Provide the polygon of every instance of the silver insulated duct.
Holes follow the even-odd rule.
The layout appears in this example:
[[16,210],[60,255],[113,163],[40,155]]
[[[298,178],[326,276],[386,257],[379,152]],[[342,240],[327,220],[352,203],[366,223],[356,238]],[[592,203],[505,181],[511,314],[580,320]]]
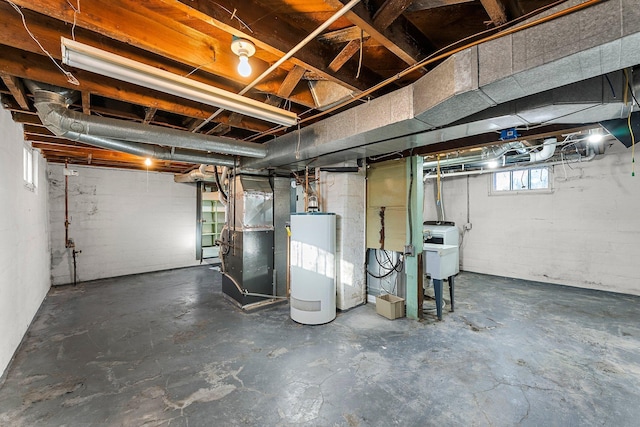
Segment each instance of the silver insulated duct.
[[[210,164],[225,166],[235,166],[233,156],[241,156],[261,158],[266,157],[266,148],[259,144],[209,136],[112,119],[87,115],[67,109],[64,95],[36,88],[32,91],[35,97],[34,105],[43,124],[55,135],[97,146],[137,155],[153,157],[158,159]],[[226,154],[230,156],[215,155],[207,152]],[[171,149],[159,147],[157,145],[172,147]],[[154,144],[144,144],[150,142]]]

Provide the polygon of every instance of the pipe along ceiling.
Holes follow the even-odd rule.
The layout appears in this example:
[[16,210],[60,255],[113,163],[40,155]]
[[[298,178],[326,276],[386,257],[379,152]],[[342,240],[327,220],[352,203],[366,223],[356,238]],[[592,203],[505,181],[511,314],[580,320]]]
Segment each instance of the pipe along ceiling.
[[[621,17],[633,6],[622,0],[610,0],[604,7],[620,7],[622,14],[608,14],[603,25],[622,29],[604,34],[595,26],[583,26],[581,22],[594,14],[600,6],[567,15],[543,24],[462,50],[446,59],[415,83],[265,143],[259,144],[81,114],[67,109],[63,94],[42,90],[31,82],[29,86],[36,99],[36,107],[43,123],[56,135],[111,149],[154,158],[224,166],[235,166],[255,170],[275,169],[297,171],[310,164],[316,167],[395,152],[513,127],[531,128],[543,124],[581,124],[626,118],[633,106],[625,101],[628,87],[635,89],[631,72],[626,77],[621,70],[640,64],[640,27],[624,27]],[[575,40],[563,40],[563,32],[557,28],[580,27]],[[547,43],[539,42],[542,33]]]

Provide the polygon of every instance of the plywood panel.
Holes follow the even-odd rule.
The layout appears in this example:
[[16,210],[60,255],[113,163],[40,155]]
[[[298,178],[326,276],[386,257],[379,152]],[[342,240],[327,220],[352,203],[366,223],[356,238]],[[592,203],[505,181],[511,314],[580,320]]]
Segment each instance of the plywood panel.
[[382,248],[381,236],[382,224],[380,213],[384,206],[384,249],[402,252],[406,241],[407,215],[407,195],[406,162],[402,160],[381,163],[373,165],[368,169],[367,180],[367,248]]

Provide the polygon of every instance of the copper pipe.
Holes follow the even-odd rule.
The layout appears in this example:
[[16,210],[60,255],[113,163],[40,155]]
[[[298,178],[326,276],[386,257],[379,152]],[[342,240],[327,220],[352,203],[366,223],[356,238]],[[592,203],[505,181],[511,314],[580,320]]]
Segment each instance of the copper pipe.
[[69,228],[69,223],[70,225],[68,214],[68,176],[66,172],[68,171],[68,164],[65,160],[65,175],[64,173],[65,181],[65,219],[64,223],[65,227],[65,248],[70,248],[69,239],[69,234],[68,236]]

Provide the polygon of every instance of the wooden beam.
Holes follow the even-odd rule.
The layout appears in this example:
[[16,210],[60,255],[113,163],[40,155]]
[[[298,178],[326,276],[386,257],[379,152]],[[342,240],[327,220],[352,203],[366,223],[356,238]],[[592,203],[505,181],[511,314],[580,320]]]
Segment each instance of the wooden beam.
[[21,80],[11,75],[4,73],[0,73],[0,76],[7,87],[16,101],[23,110],[28,110],[30,109],[28,101],[26,95],[25,88]]
[[[284,81],[280,86],[277,96],[270,96],[265,103],[270,105],[277,106],[285,99],[289,97],[306,71],[304,68],[296,65],[288,74]],[[221,135],[225,135],[230,131],[232,127],[236,127],[243,121],[243,116],[237,113],[232,113],[227,124],[219,124],[206,133],[208,134]]]
[[143,120],[143,124],[149,124],[153,119],[157,111],[157,108],[146,108],[145,111],[145,117]]
[[67,145],[72,144],[79,147],[90,147],[90,145],[76,142],[61,137],[49,136],[33,134],[25,134],[25,140],[33,142],[42,142],[47,143]]
[[[343,15],[351,22],[366,32],[373,38],[407,64],[412,65],[426,55],[420,48],[419,44],[407,37],[406,32],[395,22],[386,29],[381,31],[377,28],[369,17],[369,12],[361,2]],[[343,5],[339,0],[322,0],[327,4],[337,9]]]
[[[79,87],[69,83],[64,75],[45,57],[20,51],[9,47],[0,45],[0,71],[23,78],[27,78],[35,81],[44,82],[73,90],[88,91],[95,95],[153,108],[184,116],[202,119],[208,118],[217,108],[186,100],[179,97],[143,88],[139,86],[78,70],[74,73],[80,81]],[[251,125],[250,131],[259,132],[270,129],[270,125],[256,119],[243,122]]]
[[474,0],[414,0],[410,6],[406,10],[410,12],[420,11],[449,6],[460,4],[469,3],[476,1]]
[[47,128],[43,126],[34,125],[30,124],[23,124],[23,130],[25,134],[39,135],[50,136],[54,136],[54,134]]
[[411,4],[414,0],[387,0],[376,12],[373,18],[373,22],[376,27],[380,29],[384,29],[391,25]]
[[[383,31],[389,27],[402,13],[407,7],[411,5],[412,0],[387,0],[378,10],[374,16],[372,22],[365,27],[360,27],[369,32],[373,28],[378,31]],[[334,72],[340,69],[361,47],[360,40],[351,40],[331,62],[329,68]],[[412,64],[416,62],[412,56],[410,62],[406,60],[409,58],[404,57],[403,60],[408,63]],[[372,32],[372,35],[375,39],[375,35]],[[403,51],[405,55],[407,53]],[[360,24],[355,24],[359,26]]]
[[[94,0],[82,3],[82,11],[76,15],[66,0],[15,0],[14,3],[26,9],[50,16],[70,24],[75,23],[77,27],[84,28],[114,39],[179,62],[202,68],[232,81],[243,82],[236,71],[237,57],[221,41],[179,23],[167,15],[156,13],[142,4],[147,2],[136,2],[121,0]],[[254,67],[260,68],[259,61],[254,61]],[[215,57],[215,64],[211,63]],[[263,63],[265,70],[267,65]]]
[[[181,65],[163,60],[156,55],[149,54],[126,43],[119,42],[78,26],[75,32],[77,41],[102,48],[107,51],[119,54],[124,57],[180,75],[185,75],[195,67],[188,65]],[[25,31],[19,15],[6,2],[0,2],[0,44],[17,48],[29,52],[41,55],[42,52]],[[69,27],[60,21],[30,10],[23,10],[31,31],[42,45],[57,59],[61,60],[60,49],[60,36],[69,33]],[[203,70],[212,73],[194,73],[190,78],[228,91],[237,92],[241,86],[232,84],[227,80],[211,77],[217,73],[203,66]],[[256,85],[255,90],[261,93],[275,94],[278,88],[278,84],[286,75],[284,69],[271,74],[268,79]],[[291,100],[306,107],[313,106],[313,100],[311,95],[306,96],[297,94]],[[233,58],[234,72],[237,65],[237,57]],[[209,68],[217,66],[218,61],[214,64],[210,64]]]
[[82,93],[81,91],[83,113],[87,115],[91,115],[91,105],[90,100],[91,96],[90,92],[84,91]]
[[325,33],[318,37],[319,41],[328,43],[337,44],[345,43],[354,40],[358,40],[362,37],[370,37],[368,33],[364,32],[359,27],[355,26],[353,26],[342,29]]
[[[224,10],[236,10],[238,3],[232,0],[218,0],[214,2],[207,0],[159,0],[164,3],[175,4],[181,4],[184,8],[178,19],[182,17],[186,20],[196,18],[210,25],[224,30],[231,34],[249,39],[255,43],[259,51],[265,51],[279,58],[291,49],[297,41],[304,39],[308,33],[287,23],[271,10],[255,2],[251,3],[251,7],[243,8],[240,16],[244,22],[250,23],[250,31],[243,27],[238,22],[230,20],[230,15]],[[315,39],[310,42],[300,50],[288,61],[289,67],[296,65],[315,72],[327,79],[335,82],[352,90],[363,90],[380,80],[374,73],[367,71],[362,74],[359,79],[355,78],[356,71],[355,67],[347,67],[339,73],[335,73],[328,69],[325,58],[332,55],[331,47]],[[339,0],[332,0],[332,4],[322,11],[331,14],[344,6]],[[192,21],[189,25],[198,25]]]
[[288,98],[291,94],[305,73],[306,69],[297,65],[288,73],[281,85],[276,95],[281,98]]
[[40,126],[44,127],[40,120],[39,116],[34,113],[26,112],[12,112],[11,114],[14,122],[24,124],[28,124],[36,126]]
[[0,102],[5,110],[10,111],[25,112],[29,112],[26,110],[24,110],[10,93],[2,93],[0,96]]
[[498,26],[506,22],[507,22],[507,18],[504,5],[501,0],[480,0],[482,5],[486,11],[494,25]]
[[347,44],[341,51],[331,62],[328,67],[333,71],[337,71],[361,48],[361,44],[360,40],[353,40],[347,43]]

